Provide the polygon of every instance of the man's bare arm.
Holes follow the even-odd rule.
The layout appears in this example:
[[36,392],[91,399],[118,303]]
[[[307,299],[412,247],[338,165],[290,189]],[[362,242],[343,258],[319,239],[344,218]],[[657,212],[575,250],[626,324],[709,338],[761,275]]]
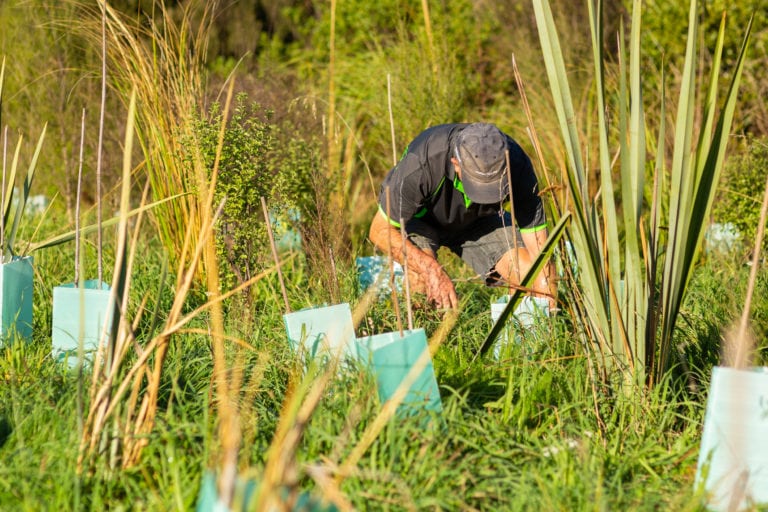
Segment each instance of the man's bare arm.
[[[408,269],[422,277],[427,289],[427,297],[439,307],[444,308],[458,308],[458,299],[452,282],[443,268],[432,254],[422,250],[410,241],[405,240],[405,253],[408,259],[407,263]],[[404,264],[403,253],[403,240],[400,230],[390,224],[381,212],[377,212],[373,218],[369,232],[369,238],[375,245],[386,254],[390,254],[390,243],[392,257],[400,263]]]

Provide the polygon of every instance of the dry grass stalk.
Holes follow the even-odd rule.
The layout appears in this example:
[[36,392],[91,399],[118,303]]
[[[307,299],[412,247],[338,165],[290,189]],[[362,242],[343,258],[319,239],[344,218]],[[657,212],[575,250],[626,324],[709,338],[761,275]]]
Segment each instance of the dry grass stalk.
[[757,278],[757,272],[761,264],[761,249],[764,236],[766,220],[768,216],[768,177],[765,187],[758,228],[755,239],[752,262],[747,292],[741,318],[737,329],[732,325],[724,338],[724,345],[723,362],[725,366],[729,366],[739,369],[745,368],[753,364],[756,344],[754,336],[749,327],[749,319],[754,290]]
[[[318,374],[317,366],[311,365],[307,372],[307,377],[296,383],[301,370],[295,371],[280,417],[279,423],[272,441],[268,450],[259,493],[254,510],[263,510],[292,509],[291,502],[296,499],[299,470],[296,459],[297,449],[310,418],[320,402],[329,382],[336,374],[338,357],[336,357]],[[283,487],[291,490],[288,503],[284,503],[280,491]]]
[[[518,245],[518,238],[516,232],[517,229],[516,224],[514,208],[513,186],[511,176],[511,165],[510,161],[509,150],[505,150],[506,176],[509,188],[509,193],[510,213],[512,221],[513,235],[513,247],[512,270],[516,278],[518,284],[522,278],[520,271]],[[508,293],[512,292],[511,282]],[[507,239],[507,245],[509,249],[509,242]]]
[[[80,454],[78,461],[78,470],[81,470],[86,454],[92,453],[102,438],[102,431],[107,420],[106,411],[111,407],[110,392],[115,376],[113,372],[118,362],[115,356],[115,346],[118,342],[118,338],[113,338],[109,345],[109,356],[107,356],[104,343],[99,343],[97,352],[94,358],[90,396],[91,404],[88,416],[85,421],[83,434],[81,439]],[[124,258],[126,253],[128,200],[130,196],[130,184],[131,164],[130,155],[133,143],[133,118],[135,111],[136,96],[132,94],[130,99],[126,132],[121,201],[121,211],[118,229],[115,268],[109,302],[114,305],[118,299],[118,294],[123,288],[123,283],[120,279],[125,277],[122,271],[124,267]],[[122,314],[125,310],[125,301],[119,309],[121,313],[118,323],[118,337],[125,326],[124,318]],[[106,373],[102,368],[106,361]]]
[[[328,385],[337,374],[338,365],[343,353],[343,346],[339,346],[325,367],[321,368],[313,361],[304,374],[304,367],[298,364],[293,370],[277,428],[267,453],[264,471],[252,469],[243,472],[244,478],[251,476],[260,480],[259,492],[253,510],[291,510],[298,497],[298,478],[302,468],[318,484],[326,501],[334,504],[342,511],[354,510],[340,490],[338,484],[328,476],[335,471],[335,465],[310,465],[300,468],[296,459],[298,448],[311,416],[319,405]],[[370,286],[353,312],[353,324],[357,326],[377,297],[377,286]],[[287,500],[282,493],[283,489],[289,491]]]
[[753,332],[748,328],[744,331],[740,322],[735,322],[728,327],[723,337],[723,342],[722,365],[738,369],[744,369],[752,365],[755,354],[756,340]]
[[[514,54],[512,60],[513,70],[523,109],[525,113],[528,125],[528,133],[538,161],[539,167],[543,173],[546,181],[547,189],[561,189],[560,184],[555,183],[549,174],[542,148],[533,120],[533,116],[528,99],[524,83],[520,74]],[[553,193],[551,196],[555,205],[558,214],[562,213],[560,205],[561,201],[559,201],[557,195]]]
[[276,265],[279,283],[284,301],[285,311],[290,314],[291,311],[290,304],[288,298],[285,284],[283,278],[277,249],[269,216],[266,200],[262,195],[261,201],[263,212],[272,254]]
[[434,46],[434,40],[430,16],[428,0],[421,0],[422,7],[422,11],[424,18],[424,24],[428,45],[428,54],[434,78],[437,79],[438,75],[438,68]]
[[[135,96],[132,96],[127,131],[117,255],[113,280],[113,299],[121,292],[120,317],[116,335],[110,345],[110,357],[106,358],[101,348],[95,359],[91,395],[91,404],[81,441],[81,450],[78,466],[80,470],[96,455],[98,446],[109,430],[105,429],[111,417],[116,423],[112,432],[122,433],[121,463],[125,468],[138,462],[143,448],[147,443],[147,435],[154,427],[161,376],[171,334],[179,332],[192,318],[210,309],[214,350],[214,372],[219,412],[224,472],[230,476],[226,481],[233,482],[239,444],[239,425],[237,411],[232,405],[230,393],[240,386],[240,374],[235,373],[230,384],[224,354],[224,324],[221,302],[267,275],[263,273],[222,295],[218,288],[214,242],[212,236],[223,206],[223,201],[214,211],[212,204],[217,169],[215,164],[210,183],[201,195],[206,201],[200,206],[204,227],[196,231],[191,225],[185,235],[184,252],[189,251],[190,266],[185,268],[179,263],[177,286],[174,301],[163,329],[142,349],[137,350],[138,358],[130,369],[124,370],[124,362],[130,348],[137,346],[132,326],[126,317],[130,277],[140,222],[135,227],[131,253],[126,260],[127,244],[127,226],[131,168],[130,164]],[[195,279],[197,265],[204,260],[212,271],[208,273],[208,285],[212,298],[205,305],[182,317],[184,303]],[[123,421],[116,421],[115,416],[120,409],[124,394],[131,388]],[[233,91],[231,86],[224,111],[226,119]],[[201,158],[195,158],[196,167],[204,166]],[[222,146],[223,134],[220,138],[216,162]],[[153,367],[148,366],[149,356],[154,356]],[[223,497],[232,490],[225,485]]]
[[394,123],[392,107],[391,86],[391,76],[388,72],[387,77],[387,90],[388,108],[390,128],[391,136],[392,150],[393,162],[393,166],[397,164],[397,156],[396,143]]
[[337,470],[337,483],[339,484],[346,478],[354,473],[358,462],[370,447],[397,410],[398,406],[402,403],[411,387],[424,369],[431,360],[431,355],[435,353],[445,340],[455,325],[459,315],[460,309],[451,309],[446,312],[440,325],[429,341],[428,350],[424,351],[410,369],[390,399],[384,403],[380,412],[364,432],[361,439]]

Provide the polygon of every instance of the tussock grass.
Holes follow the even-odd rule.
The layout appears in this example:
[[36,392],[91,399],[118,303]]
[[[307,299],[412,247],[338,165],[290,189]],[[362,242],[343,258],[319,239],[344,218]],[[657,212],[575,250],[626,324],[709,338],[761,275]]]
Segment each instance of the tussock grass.
[[[204,111],[202,103],[204,77],[203,72],[207,43],[207,28],[210,22],[211,6],[199,10],[192,3],[185,9],[178,22],[158,1],[156,15],[145,24],[129,20],[105,2],[99,2],[97,6],[80,5],[82,12],[83,34],[96,47],[102,47],[102,22],[106,32],[106,67],[111,87],[127,106],[131,94],[136,94],[136,138],[145,158],[145,168],[150,184],[151,198],[156,200],[182,195],[178,200],[164,204],[154,212],[152,219],[175,267],[177,257],[182,265],[189,265],[192,255],[184,249],[187,230],[199,231],[204,225],[203,213],[208,177],[202,168],[189,163],[195,161],[196,155],[183,141],[194,140],[194,114]],[[204,282],[206,271],[204,261],[199,267],[198,279]]]

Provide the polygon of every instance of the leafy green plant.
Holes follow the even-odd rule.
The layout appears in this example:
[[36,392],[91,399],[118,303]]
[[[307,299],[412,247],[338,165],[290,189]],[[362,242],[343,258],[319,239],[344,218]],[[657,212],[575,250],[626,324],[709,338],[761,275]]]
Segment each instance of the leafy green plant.
[[[602,28],[602,1],[589,2],[598,130],[597,155],[582,143],[573,106],[568,78],[549,4],[545,1],[534,3],[546,68],[568,159],[566,175],[573,219],[570,232],[579,267],[576,282],[583,305],[582,321],[591,335],[590,343],[604,379],[618,371],[625,382],[660,383],[671,364],[672,340],[680,308],[703,237],[725,155],[751,26],[747,26],[744,44],[734,65],[733,78],[718,114],[718,82],[725,25],[721,24],[712,70],[703,103],[701,125],[696,127],[698,85],[696,63],[699,24],[696,0],[690,2],[686,56],[681,81],[673,143],[668,149],[665,125],[658,126],[657,139],[647,139],[650,133],[644,108],[640,41],[641,1],[633,2],[628,56],[620,39],[619,90],[608,91],[605,80],[606,66]],[[647,203],[644,196],[649,141],[656,154],[652,166],[652,197]],[[587,156],[599,167],[599,195],[592,196]],[[658,119],[666,119],[665,99]],[[671,166],[667,167],[666,151],[672,152]],[[614,200],[614,190],[619,198],[620,210]],[[611,149],[609,141],[616,141],[617,147]],[[608,117],[615,110],[617,118]],[[614,160],[619,164],[615,173]]]
[[[275,197],[280,191],[275,187],[277,179],[273,154],[276,144],[274,125],[270,121],[271,113],[262,109],[256,104],[247,104],[247,96],[241,93],[236,99],[232,117],[227,123],[219,163],[218,178],[216,182],[215,202],[225,199],[224,207],[217,229],[217,252],[220,260],[227,263],[221,266],[222,284],[226,290],[249,279],[265,265],[264,257],[268,254],[264,249],[267,243],[263,217],[261,213],[260,197]],[[196,136],[205,166],[209,171],[213,169],[220,130],[222,123],[220,105],[214,104],[205,120],[200,120],[196,126]]]
[[[739,114],[733,121],[735,133],[743,133],[755,136],[765,136],[768,132],[768,120],[763,99],[768,91],[768,32],[756,27],[765,27],[768,22],[768,13],[761,0],[744,0],[737,2],[726,0],[708,0],[697,3],[697,16],[701,27],[698,32],[697,55],[702,72],[709,74],[715,65],[715,56],[711,50],[716,46],[720,25],[726,12],[728,28],[723,44],[723,62],[734,62],[739,54],[741,41],[741,30],[748,25],[751,19],[754,27],[749,60],[745,62],[742,82],[739,95]],[[643,6],[643,38],[641,42],[641,52],[645,56],[644,65],[655,72],[645,74],[647,83],[658,83],[663,65],[671,76],[680,76],[683,72],[686,44],[686,29],[679,21],[687,16],[688,6],[687,2],[667,2],[663,0],[649,0]],[[730,79],[736,70],[727,63],[719,69],[723,79]],[[646,92],[653,97],[660,88],[655,85]],[[623,4],[629,8],[633,2],[622,0]]]

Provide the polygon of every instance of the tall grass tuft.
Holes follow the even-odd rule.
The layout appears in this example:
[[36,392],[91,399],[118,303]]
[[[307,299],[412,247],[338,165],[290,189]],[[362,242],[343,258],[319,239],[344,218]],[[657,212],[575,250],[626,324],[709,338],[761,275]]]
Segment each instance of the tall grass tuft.
[[[628,56],[622,28],[619,39],[618,90],[610,90],[604,78],[608,64],[604,51],[602,1],[588,3],[592,37],[598,147],[583,142],[571,96],[571,90],[548,1],[534,2],[542,49],[568,162],[565,174],[573,217],[571,237],[579,269],[574,283],[584,304],[580,319],[591,334],[591,341],[602,376],[609,377],[616,369],[626,382],[655,384],[662,380],[671,363],[672,341],[678,314],[701,244],[724,159],[751,27],[747,26],[744,43],[734,66],[733,78],[722,100],[718,97],[725,17],[720,29],[713,66],[704,98],[696,96],[700,86],[697,79],[698,1],[690,1],[686,59],[679,93],[673,142],[667,147],[665,102],[661,104],[660,126],[650,126],[651,119],[645,115],[640,47],[641,1],[633,1]],[[592,196],[589,170],[591,165],[599,168],[598,192]],[[645,197],[647,176],[652,184],[650,198]],[[649,163],[648,159],[655,145],[655,156]]]
[[[136,98],[133,94],[129,106],[126,134],[121,202],[112,290],[118,307],[119,319],[106,347],[101,346],[93,364],[88,414],[84,424],[77,469],[84,472],[107,453],[108,467],[131,467],[139,462],[155,424],[162,375],[171,337],[188,329],[187,325],[203,313],[210,313],[211,327],[204,332],[213,338],[214,376],[219,410],[221,449],[226,467],[231,467],[236,456],[240,432],[231,426],[238,414],[230,406],[228,373],[224,357],[224,340],[229,339],[224,332],[221,303],[263,277],[263,272],[223,295],[218,289],[218,272],[208,272],[209,300],[191,312],[184,312],[197,272],[197,265],[206,260],[212,270],[216,270],[214,241],[212,235],[222,207],[212,205],[216,170],[205,193],[207,201],[201,208],[203,227],[195,232],[193,225],[186,230],[182,251],[190,255],[188,267],[179,263],[172,305],[162,325],[158,325],[157,332],[143,344],[136,337],[136,327],[141,319],[140,311],[132,320],[128,315],[128,301],[131,284],[131,275],[142,219],[141,211],[135,221],[134,234],[129,241],[128,221],[133,211],[129,210],[132,168],[131,159]],[[159,287],[166,286],[166,276],[161,276]],[[199,154],[195,161],[199,167],[204,166]]]
[[[157,200],[181,194],[182,198],[157,207],[152,218],[172,262],[188,266],[193,256],[184,250],[187,227],[197,231],[203,226],[203,209],[208,177],[204,170],[186,163],[195,158],[183,141],[193,140],[194,114],[203,111],[201,102],[204,95],[204,63],[207,51],[208,34],[215,5],[211,3],[190,3],[182,9],[179,17],[171,16],[163,2],[156,2],[152,18],[130,21],[102,0],[97,7],[82,5],[84,34],[94,44],[101,41],[102,16],[105,22],[107,63],[110,75],[110,83],[126,103],[131,93],[136,93],[136,137],[143,154],[152,197]],[[198,277],[201,283],[205,283],[206,263],[201,261]]]

